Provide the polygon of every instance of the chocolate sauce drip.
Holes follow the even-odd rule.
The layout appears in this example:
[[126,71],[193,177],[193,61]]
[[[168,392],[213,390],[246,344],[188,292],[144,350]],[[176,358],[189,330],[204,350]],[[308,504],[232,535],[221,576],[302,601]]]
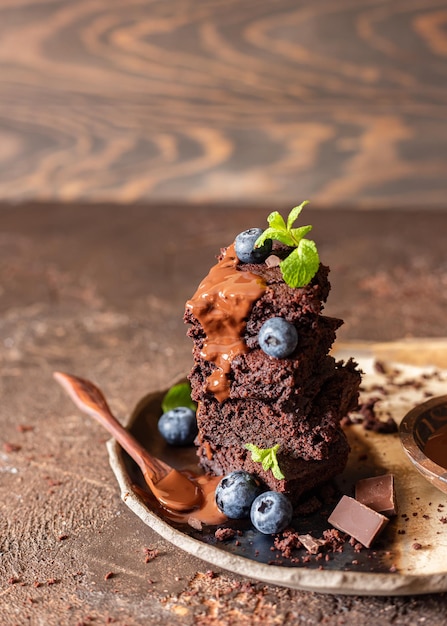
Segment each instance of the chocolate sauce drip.
[[210,271],[186,306],[201,324],[204,330],[206,337],[201,353],[202,358],[215,364],[216,368],[207,380],[206,391],[212,392],[217,399],[221,402],[229,396],[229,385],[228,376],[233,358],[248,351],[247,347],[242,337],[246,322],[254,302],[261,296],[266,287],[264,280],[258,275],[237,269],[238,262],[233,243],[226,250],[222,258]]

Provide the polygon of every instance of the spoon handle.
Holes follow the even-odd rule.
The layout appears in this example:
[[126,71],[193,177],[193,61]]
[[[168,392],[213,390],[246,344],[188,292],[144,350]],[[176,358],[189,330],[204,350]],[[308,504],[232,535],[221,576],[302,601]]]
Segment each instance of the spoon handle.
[[111,434],[138,465],[147,479],[151,480],[154,485],[167,475],[172,468],[162,461],[151,456],[147,451],[119,422],[113,415],[100,389],[91,382],[76,376],[60,372],[54,372],[53,376],[61,385],[81,411],[98,421]]

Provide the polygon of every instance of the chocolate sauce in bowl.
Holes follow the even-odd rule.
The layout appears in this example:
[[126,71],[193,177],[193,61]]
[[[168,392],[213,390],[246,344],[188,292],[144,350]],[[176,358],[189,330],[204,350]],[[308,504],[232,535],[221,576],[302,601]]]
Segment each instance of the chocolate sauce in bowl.
[[216,368],[207,380],[206,390],[212,393],[221,402],[229,396],[229,386],[228,375],[233,357],[245,353],[248,349],[242,337],[246,322],[254,302],[261,296],[266,287],[264,280],[258,275],[237,269],[238,262],[233,243],[225,251],[223,257],[209,272],[193,296],[185,305],[202,325],[206,336],[201,353],[202,358],[215,364]]
[[446,469],[447,469],[447,424],[434,432],[428,439],[424,447],[424,454],[437,464]]

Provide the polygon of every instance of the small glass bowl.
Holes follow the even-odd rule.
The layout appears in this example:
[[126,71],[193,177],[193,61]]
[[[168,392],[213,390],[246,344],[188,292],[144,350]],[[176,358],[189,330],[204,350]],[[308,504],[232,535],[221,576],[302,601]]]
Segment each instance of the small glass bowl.
[[447,494],[447,469],[439,465],[426,456],[423,450],[428,438],[435,432],[447,424],[447,395],[433,398],[415,407],[406,414],[399,427],[399,433],[402,445],[409,458],[421,474],[438,489]]

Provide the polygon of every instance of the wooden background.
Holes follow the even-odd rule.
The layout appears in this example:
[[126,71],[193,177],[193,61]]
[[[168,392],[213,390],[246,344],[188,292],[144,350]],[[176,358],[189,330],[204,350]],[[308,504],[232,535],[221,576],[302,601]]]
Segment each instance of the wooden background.
[[318,206],[443,208],[447,204],[447,0],[103,0],[0,0],[0,202],[43,201],[183,202],[240,203],[276,206],[311,198]]

